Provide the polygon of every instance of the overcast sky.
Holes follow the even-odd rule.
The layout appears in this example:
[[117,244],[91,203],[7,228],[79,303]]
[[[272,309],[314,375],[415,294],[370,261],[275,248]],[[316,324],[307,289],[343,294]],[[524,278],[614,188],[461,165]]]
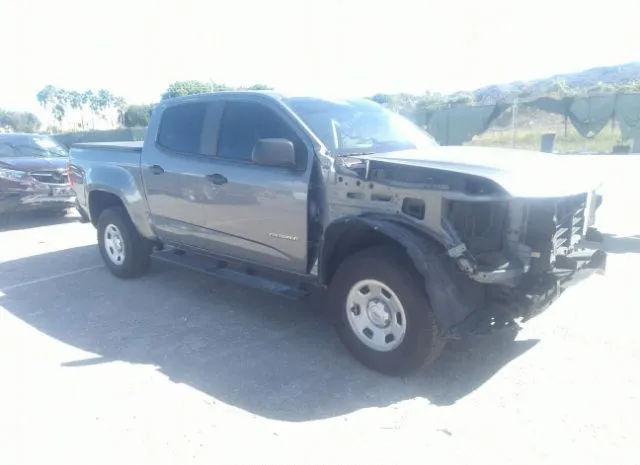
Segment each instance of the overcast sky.
[[0,108],[37,111],[36,92],[47,83],[78,90],[106,88],[132,103],[154,102],[171,81],[182,79],[208,79],[232,85],[266,83],[284,91],[368,95],[378,92],[408,92],[468,90],[488,84],[530,79],[602,65],[618,64],[640,59],[638,27],[640,4],[637,0],[609,0],[590,4],[583,0],[486,0],[468,1],[398,0],[389,1],[331,0],[178,0],[0,0]]

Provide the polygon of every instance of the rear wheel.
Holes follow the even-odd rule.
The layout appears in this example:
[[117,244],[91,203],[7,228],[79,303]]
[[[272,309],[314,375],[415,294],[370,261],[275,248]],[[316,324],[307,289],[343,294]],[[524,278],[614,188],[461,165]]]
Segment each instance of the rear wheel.
[[102,258],[112,274],[123,279],[138,277],[146,273],[150,266],[151,245],[137,231],[123,207],[110,207],[101,214],[97,223],[98,243]]
[[430,305],[420,276],[406,257],[392,247],[376,247],[356,253],[343,262],[332,279],[329,291],[330,310],[334,312],[338,336],[353,356],[367,367],[388,375],[402,375],[415,370],[437,358],[445,343]]

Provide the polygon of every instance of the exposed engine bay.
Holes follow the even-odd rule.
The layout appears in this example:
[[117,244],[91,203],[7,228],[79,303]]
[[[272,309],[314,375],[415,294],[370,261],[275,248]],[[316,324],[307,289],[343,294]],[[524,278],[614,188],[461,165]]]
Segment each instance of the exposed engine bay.
[[531,198],[513,196],[494,179],[450,169],[435,169],[360,157],[336,160],[334,185],[328,190],[330,217],[336,217],[374,211],[393,216],[399,221],[409,222],[443,247],[444,254],[457,265],[449,275],[468,297],[467,305],[476,306],[478,299],[484,300],[481,311],[489,311],[492,322],[499,314],[510,322],[516,317],[524,317],[533,311],[531,302],[549,301],[560,291],[563,281],[584,267],[604,267],[605,254],[589,243],[596,237],[594,226],[595,212],[602,200],[594,189],[562,196],[539,196]]

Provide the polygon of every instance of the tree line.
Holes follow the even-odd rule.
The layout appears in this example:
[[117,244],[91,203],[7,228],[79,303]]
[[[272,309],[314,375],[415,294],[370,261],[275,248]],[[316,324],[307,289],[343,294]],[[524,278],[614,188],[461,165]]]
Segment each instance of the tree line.
[[[83,91],[71,90],[51,85],[47,85],[36,94],[36,98],[40,105],[48,111],[57,124],[61,125],[65,118],[71,118],[74,127],[80,129],[87,129],[90,122],[94,123],[96,119],[106,119],[115,112],[118,121],[111,121],[117,125],[128,127],[135,127],[146,126],[155,104],[136,104],[130,105],[121,97],[115,95],[103,88],[97,91],[87,90]],[[228,90],[268,90],[273,88],[263,84],[256,84],[245,87],[235,87],[213,82],[208,83],[195,80],[185,80],[172,83],[161,96],[161,100],[194,94]],[[31,127],[34,131],[41,125],[34,114],[30,114],[13,115],[11,124],[0,123],[18,131],[17,127],[26,128],[21,119],[36,120]],[[86,115],[90,117],[87,122]]]
[[0,109],[0,132],[6,131],[15,132],[29,132],[27,133],[36,132],[41,127],[41,123],[35,114],[28,112],[24,112],[12,111]]
[[[449,95],[428,92],[418,95],[405,93],[391,94],[375,94],[369,98],[396,112],[415,120],[420,120],[420,115],[427,111],[444,106],[493,104],[502,101],[511,101],[516,97],[526,99],[545,96],[559,98],[571,96],[582,96],[597,93],[628,92],[640,92],[640,79],[616,84],[599,84],[590,86],[570,85],[565,79],[554,79],[530,83],[514,83],[504,86],[488,86],[469,92],[457,92]],[[47,85],[37,93],[36,97],[41,106],[47,110],[59,125],[67,116],[72,118],[74,127],[85,129],[89,123],[84,116],[89,115],[91,120],[107,118],[115,113],[117,121],[111,121],[116,125],[128,127],[139,127],[147,125],[155,103],[128,105],[123,98],[115,95],[106,89],[78,91]],[[161,95],[160,100],[202,93],[233,90],[272,90],[270,86],[259,83],[249,86],[231,86],[219,83],[194,80],[182,80],[171,83]],[[38,119],[30,113],[0,111],[0,127],[5,126],[17,131],[34,131],[41,125]]]
[[[65,117],[71,117],[75,128],[86,129],[91,121],[94,126],[96,118],[107,119],[110,110],[117,110],[118,123],[122,124],[122,119],[127,106],[125,100],[105,89],[101,89],[97,91],[90,90],[80,91],[67,89],[51,85],[47,85],[36,94],[36,99],[42,107],[49,111],[57,123],[61,124]],[[85,120],[88,113],[90,121]]]

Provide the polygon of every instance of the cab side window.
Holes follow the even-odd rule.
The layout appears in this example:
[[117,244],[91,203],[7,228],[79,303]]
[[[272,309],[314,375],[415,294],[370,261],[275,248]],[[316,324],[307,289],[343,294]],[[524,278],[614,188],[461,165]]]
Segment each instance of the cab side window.
[[283,138],[292,141],[296,150],[296,158],[299,164],[305,160],[307,155],[306,147],[292,128],[271,110],[257,103],[245,102],[227,102],[222,117],[218,138],[218,156],[243,161],[250,161],[253,148],[258,140],[264,138]]
[[216,130],[222,109],[221,102],[190,102],[168,107],[163,113],[158,132],[157,144],[170,151],[186,154],[211,155],[215,154],[216,140]]
[[175,152],[201,154],[202,152],[200,143],[206,107],[206,103],[186,103],[167,108],[163,113],[158,133],[158,144],[167,149]]

